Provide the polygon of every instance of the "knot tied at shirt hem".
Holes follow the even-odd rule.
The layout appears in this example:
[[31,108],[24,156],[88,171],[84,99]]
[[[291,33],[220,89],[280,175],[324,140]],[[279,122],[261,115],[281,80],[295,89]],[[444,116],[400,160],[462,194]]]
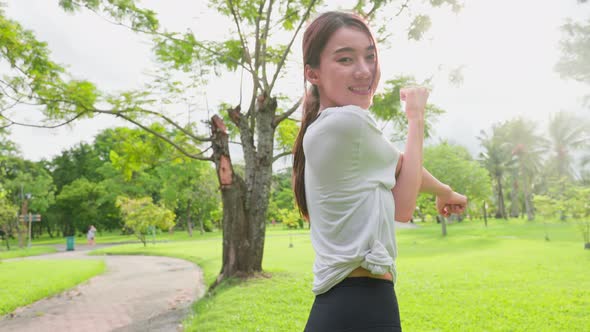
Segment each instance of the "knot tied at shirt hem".
[[361,263],[361,267],[376,275],[383,275],[389,272],[391,272],[394,261],[385,248],[379,241],[375,241],[372,247],[365,257],[365,259]]

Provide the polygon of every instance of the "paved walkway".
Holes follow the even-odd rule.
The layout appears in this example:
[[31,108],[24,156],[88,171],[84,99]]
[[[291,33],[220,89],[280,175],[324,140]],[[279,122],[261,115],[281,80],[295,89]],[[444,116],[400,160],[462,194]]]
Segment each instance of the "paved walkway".
[[24,259],[104,259],[107,268],[105,273],[61,294],[41,300],[28,306],[20,308],[10,315],[0,318],[0,332],[86,331],[90,332],[115,331],[177,331],[182,330],[181,322],[191,310],[190,304],[203,295],[205,291],[200,270],[192,263],[175,258],[144,256],[89,256],[85,253],[91,248],[83,245],[76,245],[76,251],[64,252],[41,256],[29,257]]

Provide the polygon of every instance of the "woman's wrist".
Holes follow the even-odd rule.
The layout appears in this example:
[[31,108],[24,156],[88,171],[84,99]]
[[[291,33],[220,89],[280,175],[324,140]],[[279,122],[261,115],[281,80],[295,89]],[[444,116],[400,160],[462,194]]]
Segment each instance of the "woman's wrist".
[[441,183],[441,187],[437,190],[436,196],[445,197],[446,197],[450,196],[453,192],[452,188],[448,185],[443,183]]

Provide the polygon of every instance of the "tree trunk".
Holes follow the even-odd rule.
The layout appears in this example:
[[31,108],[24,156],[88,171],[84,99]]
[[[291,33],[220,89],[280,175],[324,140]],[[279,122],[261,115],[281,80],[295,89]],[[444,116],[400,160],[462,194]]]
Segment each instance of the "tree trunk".
[[505,206],[503,190],[502,186],[501,177],[497,177],[497,186],[498,198],[497,196],[498,205],[497,210],[495,216],[496,219],[502,218],[507,220],[507,216]]
[[[238,107],[228,110],[231,119],[240,130],[240,134],[245,162],[245,179],[234,173],[230,157],[227,131],[222,119],[217,116],[212,117],[211,122],[213,137],[212,145],[213,155],[222,194],[223,212],[223,243],[222,268],[213,288],[224,278],[233,276],[246,277],[262,271],[262,262],[265,238],[266,220],[272,173],[274,132],[275,128],[273,122],[277,105],[276,98],[269,98],[266,94],[259,97],[256,109],[251,111],[255,113],[255,119],[248,123]],[[254,136],[251,129],[255,122],[257,145],[254,145]]]
[[6,243],[5,242],[7,250],[10,251],[10,246],[9,239],[10,237],[8,227],[5,225],[3,225],[2,228],[3,233],[3,237]]
[[483,201],[482,208],[483,208],[483,212],[485,227],[487,227],[487,214],[486,203],[487,202]]
[[190,237],[194,236],[193,235],[193,232],[191,218],[190,210],[192,201],[193,200],[189,199],[187,205],[186,216],[186,220],[187,230]]
[[447,235],[447,231],[446,218],[442,216],[438,215],[437,216],[437,220],[440,222],[442,230],[442,236],[446,236]]
[[50,227],[49,223],[46,223],[46,228],[47,232],[51,239],[52,238],[54,237],[52,233],[51,227]]
[[21,221],[19,219],[16,224],[16,229],[18,236],[18,247],[22,249],[24,246],[24,223],[21,223]]
[[525,179],[523,187],[524,198],[525,208],[527,216],[528,221],[530,221],[534,220],[534,213],[533,208],[532,197],[528,183],[529,182]]
[[510,193],[511,199],[511,207],[510,216],[515,218],[519,216],[520,210],[519,212],[518,193],[518,183],[516,179],[513,179],[512,186],[511,195]]
[[202,214],[199,214],[199,220],[200,230],[200,234],[203,235],[205,233],[203,217]]

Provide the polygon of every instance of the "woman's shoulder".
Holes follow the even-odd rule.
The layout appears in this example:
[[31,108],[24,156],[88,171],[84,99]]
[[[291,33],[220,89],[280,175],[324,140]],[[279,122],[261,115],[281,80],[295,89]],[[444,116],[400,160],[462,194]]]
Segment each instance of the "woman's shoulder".
[[372,120],[369,111],[354,105],[346,105],[348,106],[330,107],[321,111],[317,119],[312,124],[312,126],[324,127],[329,127],[330,129],[339,128],[358,129],[367,124],[372,124]]
[[370,117],[369,111],[358,106],[354,105],[345,105],[347,106],[330,107],[325,109],[320,112],[320,116],[333,116],[337,117],[339,116],[346,117],[361,118],[366,119],[364,118]]

